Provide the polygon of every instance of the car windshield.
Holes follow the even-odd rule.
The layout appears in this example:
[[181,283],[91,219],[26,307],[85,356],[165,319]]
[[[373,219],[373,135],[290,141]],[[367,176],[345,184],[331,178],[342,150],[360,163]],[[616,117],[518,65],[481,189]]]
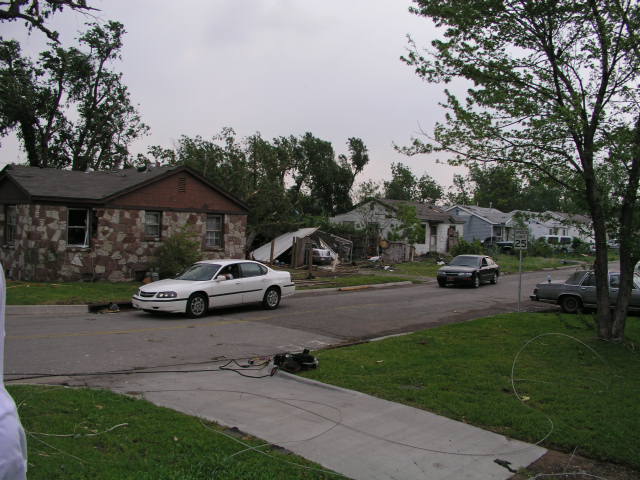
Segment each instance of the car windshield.
[[478,257],[470,256],[463,256],[465,255],[456,257],[451,261],[449,265],[454,266],[460,266],[477,267],[481,261]]
[[204,281],[211,280],[216,272],[220,269],[221,265],[217,264],[203,263],[198,263],[193,265],[183,272],[183,273],[175,278],[181,280],[200,281]]
[[582,279],[585,275],[588,272],[582,271],[575,271],[565,282],[565,284],[574,285],[579,285]]

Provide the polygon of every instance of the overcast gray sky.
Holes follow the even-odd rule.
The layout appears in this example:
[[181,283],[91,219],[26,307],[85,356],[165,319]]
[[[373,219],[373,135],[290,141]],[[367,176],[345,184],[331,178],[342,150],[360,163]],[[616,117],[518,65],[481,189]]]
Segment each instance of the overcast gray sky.
[[[425,84],[399,58],[406,50],[408,33],[422,46],[435,37],[435,28],[429,21],[408,13],[410,0],[89,0],[89,4],[101,10],[94,13],[99,20],[119,20],[128,32],[124,39],[123,60],[113,68],[122,71],[132,97],[151,132],[132,146],[133,153],[145,152],[148,145],[172,146],[180,135],[211,137],[226,126],[232,127],[241,138],[258,131],[266,138],[302,134],[309,131],[318,137],[331,141],[337,154],[345,153],[347,137],[361,137],[369,149],[371,162],[358,180],[389,178],[391,162],[402,162],[410,166],[418,177],[426,171],[442,184],[450,185],[453,174],[462,170],[435,162],[435,156],[406,157],[394,151],[393,144],[407,145],[420,128],[429,131],[444,115],[437,103],[443,99],[443,86]],[[19,39],[26,53],[35,54],[44,48],[45,36],[37,31],[28,36],[22,23],[0,24],[2,37]],[[77,13],[65,13],[52,18],[51,24],[59,33],[64,45],[70,44],[91,18]],[[2,138],[0,165],[26,159],[15,137]]]

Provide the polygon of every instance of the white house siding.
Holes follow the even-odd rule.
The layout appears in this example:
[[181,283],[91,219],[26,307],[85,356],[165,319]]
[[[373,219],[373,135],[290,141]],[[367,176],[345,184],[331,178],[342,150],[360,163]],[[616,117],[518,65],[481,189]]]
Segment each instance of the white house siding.
[[[369,202],[353,210],[330,218],[330,223],[343,224],[348,223],[359,229],[364,229],[367,223],[377,223],[379,227],[381,236],[387,238],[393,227],[401,225],[401,222],[394,218],[395,213],[377,202]],[[370,205],[374,205],[372,210]]]
[[[573,224],[567,224],[558,219],[547,216],[543,218],[530,217],[524,221],[525,225],[528,229],[532,240],[547,235],[554,235],[576,237],[585,242],[593,242],[593,238],[588,231],[588,225],[581,229]],[[513,218],[509,222],[510,226],[515,226]]]
[[448,253],[447,249],[448,231],[450,226],[454,226],[458,234],[458,238],[463,238],[464,224],[436,223],[437,230],[436,235],[436,247],[433,251],[429,248],[431,247],[430,240],[430,224],[423,224],[425,227],[425,243],[419,244],[415,244],[416,252],[417,255],[424,255],[428,253],[433,253],[444,254]]

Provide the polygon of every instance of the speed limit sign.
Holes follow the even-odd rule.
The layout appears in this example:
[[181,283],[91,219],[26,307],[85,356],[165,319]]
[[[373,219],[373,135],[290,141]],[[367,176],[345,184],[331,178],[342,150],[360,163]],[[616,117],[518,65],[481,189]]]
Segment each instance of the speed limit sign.
[[514,234],[514,250],[526,250],[528,245],[527,246],[528,238],[528,229],[515,229]]

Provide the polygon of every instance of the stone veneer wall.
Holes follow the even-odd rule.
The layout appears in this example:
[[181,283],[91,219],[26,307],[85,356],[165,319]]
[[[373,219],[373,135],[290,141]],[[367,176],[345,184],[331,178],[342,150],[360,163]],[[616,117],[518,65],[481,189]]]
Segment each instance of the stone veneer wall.
[[[5,271],[10,278],[34,281],[68,281],[98,279],[113,281],[126,281],[135,279],[136,272],[146,272],[154,259],[154,252],[161,242],[144,236],[145,210],[102,208],[94,210],[99,223],[89,248],[69,247],[66,242],[67,207],[23,204],[17,206],[18,220],[15,246],[6,246],[3,239],[0,255]],[[227,258],[245,258],[246,215],[224,215],[224,243],[221,249],[202,249],[202,259]],[[167,238],[185,225],[204,240],[207,213],[179,212],[163,211],[161,238]]]

